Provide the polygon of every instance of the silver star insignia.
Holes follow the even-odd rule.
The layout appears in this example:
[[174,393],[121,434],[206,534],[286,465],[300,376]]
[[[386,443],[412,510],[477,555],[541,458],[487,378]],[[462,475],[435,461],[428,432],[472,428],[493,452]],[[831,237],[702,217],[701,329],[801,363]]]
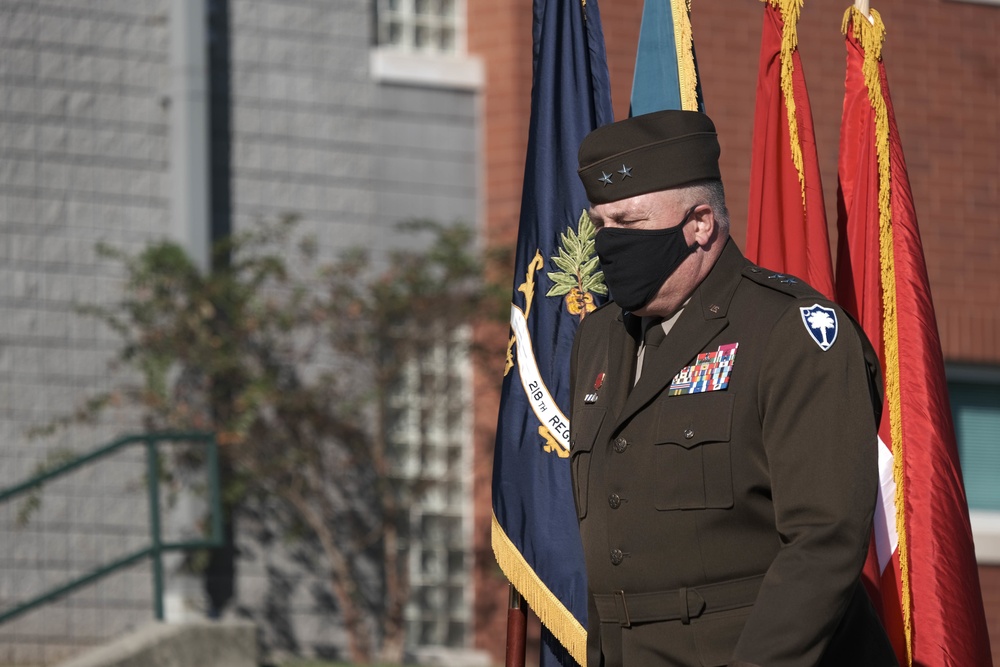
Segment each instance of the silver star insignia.
[[606,173],[602,171],[602,176],[599,180],[605,184],[605,187],[610,184],[612,184],[612,179],[611,174]]
[[627,178],[632,176],[631,172],[633,168],[627,166],[623,163],[622,169],[618,170],[618,173],[622,174],[622,179]]

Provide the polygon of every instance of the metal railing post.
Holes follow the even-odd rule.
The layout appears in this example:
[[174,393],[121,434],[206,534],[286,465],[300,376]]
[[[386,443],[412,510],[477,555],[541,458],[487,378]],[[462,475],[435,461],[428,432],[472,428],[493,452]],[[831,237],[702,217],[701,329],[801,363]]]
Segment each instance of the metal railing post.
[[154,611],[156,619],[160,621],[164,621],[164,581],[161,534],[160,527],[159,482],[159,463],[156,442],[153,438],[146,438],[148,487],[149,495],[150,529],[152,544],[151,553],[153,570],[154,602]]
[[221,546],[224,542],[223,531],[223,516],[221,498],[221,486],[218,443],[213,435],[208,441],[207,464],[208,470],[211,522],[211,534],[210,541]]

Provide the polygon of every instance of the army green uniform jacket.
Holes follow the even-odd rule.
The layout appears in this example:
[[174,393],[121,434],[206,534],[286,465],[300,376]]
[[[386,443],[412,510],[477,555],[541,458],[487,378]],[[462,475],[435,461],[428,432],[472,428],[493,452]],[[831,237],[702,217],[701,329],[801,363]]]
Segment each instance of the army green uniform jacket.
[[875,397],[880,395],[877,358],[851,318],[804,283],[751,265],[730,240],[708,277],[699,286],[665,340],[646,349],[639,381],[631,387],[637,347],[629,316],[612,302],[587,316],[577,333],[572,360],[571,467],[591,597],[588,631],[589,666],[721,665],[775,667],[895,665],[896,661],[859,578],[869,543],[877,490]]

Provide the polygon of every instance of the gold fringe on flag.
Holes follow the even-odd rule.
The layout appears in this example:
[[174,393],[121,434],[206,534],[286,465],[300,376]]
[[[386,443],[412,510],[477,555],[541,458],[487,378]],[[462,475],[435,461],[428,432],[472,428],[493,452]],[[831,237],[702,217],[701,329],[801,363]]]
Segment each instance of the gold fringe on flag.
[[698,111],[697,86],[697,73],[694,60],[693,49],[693,33],[690,18],[690,0],[670,0],[675,36],[676,57],[681,105],[682,110]]
[[780,81],[787,111],[791,153],[793,164],[796,168],[800,185],[803,208],[806,204],[805,182],[802,152],[798,129],[793,78],[794,65],[793,60],[793,53],[797,48],[797,25],[804,0],[762,0],[780,11],[783,21],[781,54],[781,70]]
[[882,286],[885,381],[885,397],[889,407],[890,429],[893,452],[893,472],[896,485],[896,521],[901,578],[901,602],[908,664],[912,664],[912,622],[904,490],[904,446],[902,434],[898,335],[893,233],[890,198],[891,192],[891,176],[889,150],[889,121],[886,103],[882,93],[879,66],[885,35],[885,28],[878,11],[870,10],[868,17],[854,6],[845,12],[841,31],[846,35],[849,28],[853,27],[853,35],[864,50],[863,73],[870,103],[874,112],[876,148],[879,176],[879,232],[881,280]]
[[586,665],[586,648],[587,632],[575,617],[549,589],[526,561],[517,547],[510,540],[493,514],[492,521],[492,547],[499,566],[515,589],[523,596],[540,620],[552,633],[580,665]]

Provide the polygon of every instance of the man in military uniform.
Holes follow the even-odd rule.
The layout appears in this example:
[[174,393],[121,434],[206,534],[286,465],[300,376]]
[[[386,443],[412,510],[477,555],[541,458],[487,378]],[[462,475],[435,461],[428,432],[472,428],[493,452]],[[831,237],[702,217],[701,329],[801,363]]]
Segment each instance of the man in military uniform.
[[752,265],[732,242],[718,165],[719,145],[712,120],[697,112],[665,111],[629,119],[597,129],[581,143],[579,172],[592,205],[590,215],[597,227],[596,246],[614,301],[590,314],[579,327],[572,358],[571,466],[590,589],[589,667],[678,665],[773,667],[896,665],[895,655],[859,578],[870,540],[877,487],[876,411],[880,398],[878,362],[862,332],[839,307],[796,278]]

